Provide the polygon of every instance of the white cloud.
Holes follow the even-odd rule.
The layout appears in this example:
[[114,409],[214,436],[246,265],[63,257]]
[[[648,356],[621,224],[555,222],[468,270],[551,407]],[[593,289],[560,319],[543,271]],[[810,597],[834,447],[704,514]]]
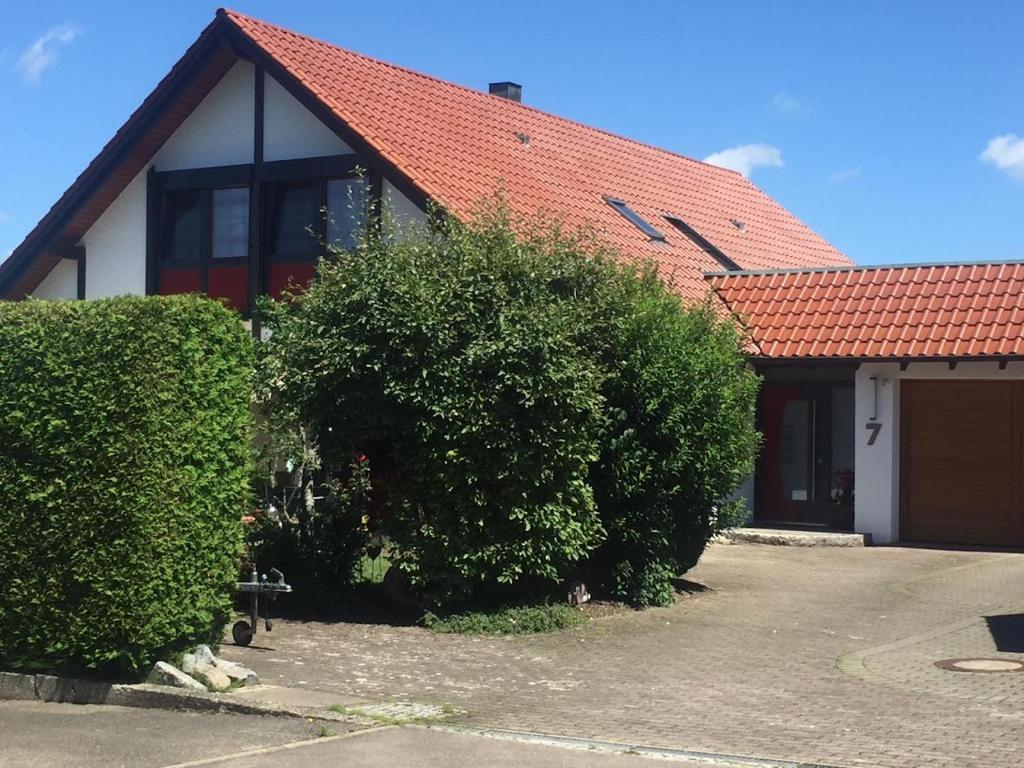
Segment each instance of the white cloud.
[[794,117],[807,117],[815,110],[809,103],[797,98],[786,92],[781,91],[772,98],[771,106],[774,111],[782,115]]
[[13,218],[11,214],[5,211],[0,211],[0,225],[10,222]]
[[829,176],[830,183],[835,184],[843,184],[859,177],[861,172],[860,168],[844,168],[832,172]]
[[79,35],[80,31],[74,24],[63,24],[52,28],[34,41],[24,52],[18,60],[18,67],[21,71],[26,81],[33,84],[38,82],[44,71],[56,63],[58,50],[71,42]]
[[762,167],[780,167],[784,165],[780,149],[773,146],[761,143],[743,145],[727,149],[711,154],[705,158],[705,162],[722,167],[737,171],[748,178],[755,168]]
[[1013,178],[1019,180],[1024,180],[1024,138],[1019,137],[1015,134],[1005,134],[991,139],[986,148],[981,154],[979,159],[992,165],[998,169],[1005,172]]

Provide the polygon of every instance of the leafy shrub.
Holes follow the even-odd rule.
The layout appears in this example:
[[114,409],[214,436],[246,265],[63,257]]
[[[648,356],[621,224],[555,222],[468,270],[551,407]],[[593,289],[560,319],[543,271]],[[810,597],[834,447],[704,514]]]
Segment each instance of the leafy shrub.
[[563,604],[503,608],[490,612],[469,612],[447,615],[439,615],[429,612],[423,618],[423,625],[436,632],[454,634],[528,634],[558,631],[581,625],[588,621],[587,616],[576,608]]
[[322,483],[315,482],[317,473],[308,468],[295,468],[293,485],[285,488],[256,513],[246,532],[250,559],[260,573],[268,573],[272,566],[281,570],[296,592],[288,598],[288,604],[320,611],[336,609],[346,589],[360,573],[370,534],[371,491],[369,463],[365,456],[357,456],[342,477],[333,477]]
[[578,297],[590,295],[608,268],[550,229],[516,229],[498,209],[465,227],[450,221],[443,237],[408,238],[399,242],[368,238],[356,251],[334,253],[305,294],[271,309],[264,379],[280,388],[274,397],[294,408],[298,421],[309,426],[325,461],[332,462],[365,450],[387,500],[383,523],[397,563],[436,600],[452,603],[492,584],[526,586],[558,579],[596,544],[601,534],[586,471],[597,454],[596,436],[601,417],[601,369],[584,342],[592,327],[585,313],[592,306]]
[[381,524],[391,541],[393,559],[436,605],[492,605],[550,593],[554,582],[582,573],[592,585],[637,605],[666,604],[674,595],[673,580],[695,564],[711,535],[733,518],[730,495],[751,469],[758,438],[752,422],[758,380],[745,364],[739,331],[710,305],[686,306],[654,270],[623,262],[587,233],[567,233],[549,221],[512,219],[499,200],[466,225],[442,219],[432,236],[397,241],[368,237],[354,252],[340,252],[322,266],[309,290],[289,303],[270,306],[263,380],[288,417],[308,425],[326,461],[337,461],[363,450],[372,457],[378,494],[387,492]]
[[722,528],[735,523],[735,504],[728,499],[752,469],[759,438],[753,426],[759,379],[744,362],[741,337],[732,321],[722,318],[710,304],[686,307],[675,293],[652,272],[620,284],[627,295],[613,304],[621,314],[602,331],[609,374],[603,388],[607,416],[601,436],[601,454],[590,475],[607,538],[591,562],[592,572],[606,590],[636,605],[665,605],[673,600],[673,579],[695,565],[710,538]]
[[199,640],[217,639],[228,614],[242,538],[240,521],[249,495],[251,341],[236,314],[217,303],[197,296],[119,298],[90,302],[0,302],[0,551],[5,570],[0,582],[0,665],[24,669],[131,671],[146,666],[158,656]]

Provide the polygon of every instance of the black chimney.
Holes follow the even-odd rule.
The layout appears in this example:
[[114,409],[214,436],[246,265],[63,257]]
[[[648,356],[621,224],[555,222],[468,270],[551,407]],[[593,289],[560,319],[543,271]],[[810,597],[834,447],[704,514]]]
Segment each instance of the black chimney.
[[521,102],[522,90],[522,85],[508,81],[502,82],[489,83],[489,93],[515,102]]

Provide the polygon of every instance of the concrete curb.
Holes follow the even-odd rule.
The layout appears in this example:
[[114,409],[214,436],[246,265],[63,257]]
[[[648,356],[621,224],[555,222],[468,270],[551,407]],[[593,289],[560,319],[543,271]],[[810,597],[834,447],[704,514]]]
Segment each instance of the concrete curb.
[[750,543],[780,546],[813,547],[863,547],[872,545],[870,534],[862,534],[842,532],[836,532],[749,528],[735,528],[724,531],[719,538],[727,543]]
[[0,672],[0,700],[29,700],[81,704],[100,704],[144,708],[218,712],[312,719],[346,723],[358,727],[371,727],[378,724],[370,718],[338,713],[323,709],[296,707],[257,701],[243,701],[228,694],[205,693],[149,684],[121,684],[40,674],[27,674]]

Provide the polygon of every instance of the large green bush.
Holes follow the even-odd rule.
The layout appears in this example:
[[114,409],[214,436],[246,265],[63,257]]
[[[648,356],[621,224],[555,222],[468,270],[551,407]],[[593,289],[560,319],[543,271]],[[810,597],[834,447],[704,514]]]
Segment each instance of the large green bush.
[[686,306],[652,269],[623,263],[586,233],[567,233],[543,219],[524,223],[509,216],[499,201],[467,224],[441,220],[431,236],[396,241],[369,237],[354,251],[334,254],[305,294],[271,308],[263,378],[289,418],[308,425],[326,461],[345,464],[359,450],[370,454],[376,490],[387,490],[383,527],[393,540],[395,559],[437,603],[484,597],[515,602],[533,588],[580,575],[599,589],[639,605],[660,604],[672,598],[675,578],[695,563],[711,535],[731,518],[728,498],[751,468],[757,439],[752,416],[758,381],[744,363],[741,338],[734,325],[708,305]]
[[746,364],[737,327],[708,304],[685,306],[675,292],[651,271],[619,283],[623,296],[612,302],[614,320],[602,332],[608,375],[602,390],[606,405],[599,460],[592,467],[590,477],[607,537],[592,559],[590,572],[605,590],[636,605],[662,605],[673,600],[675,578],[695,565],[710,538],[724,527],[736,523],[738,504],[728,499],[752,469],[759,438],[752,425],[759,380]]
[[588,296],[604,267],[545,231],[516,231],[499,209],[466,227],[450,222],[445,235],[389,241],[369,238],[354,252],[340,252],[321,266],[316,280],[302,296],[271,314],[266,379],[282,388],[276,399],[295,406],[298,420],[309,425],[325,461],[344,465],[359,450],[369,455],[375,486],[387,492],[386,527],[399,563],[436,600],[460,600],[490,586],[556,581],[600,540],[600,530],[586,471],[597,454],[596,432],[601,418],[601,368],[584,344],[591,329],[579,295]]
[[189,642],[217,637],[229,610],[242,538],[240,521],[248,496],[251,420],[251,342],[237,315],[218,303],[196,296],[120,298],[88,302],[0,302],[0,559],[4,566],[0,586],[0,665],[23,669],[132,671]]

